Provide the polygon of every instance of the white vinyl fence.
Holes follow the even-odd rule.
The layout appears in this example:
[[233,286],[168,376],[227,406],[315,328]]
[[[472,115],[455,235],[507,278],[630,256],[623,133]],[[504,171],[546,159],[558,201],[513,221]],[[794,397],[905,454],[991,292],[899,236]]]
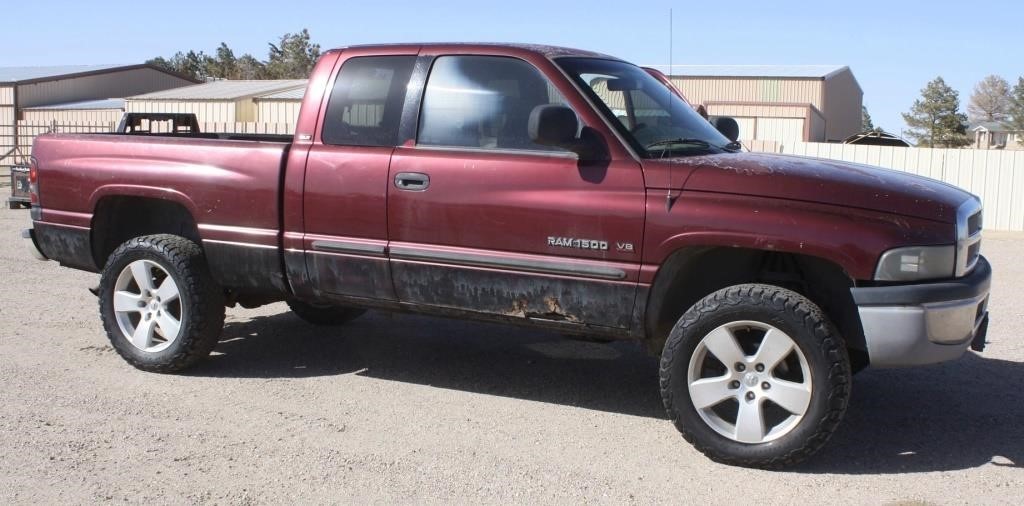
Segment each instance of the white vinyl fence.
[[773,152],[867,164],[915,174],[946,182],[964,189],[980,197],[985,208],[984,225],[986,229],[1016,231],[1024,231],[1024,151],[910,148],[798,142],[782,146],[766,144],[748,146],[753,150]]

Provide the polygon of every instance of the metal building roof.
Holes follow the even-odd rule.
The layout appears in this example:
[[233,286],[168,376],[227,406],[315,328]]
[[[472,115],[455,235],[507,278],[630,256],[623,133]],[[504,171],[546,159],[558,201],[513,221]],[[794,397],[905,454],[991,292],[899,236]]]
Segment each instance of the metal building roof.
[[106,71],[124,68],[135,68],[139,65],[121,64],[105,64],[103,65],[75,65],[53,66],[34,66],[0,67],[0,82],[7,83],[15,83],[25,81],[32,81],[56,79],[68,76]]
[[809,78],[826,79],[850,69],[846,66],[840,65],[671,65],[671,71],[667,65],[650,65],[653,67],[672,76],[695,77],[757,77],[780,78]]
[[206,83],[182,87],[130,97],[129,100],[236,100],[269,94],[296,88],[304,88],[307,80],[219,80]]
[[125,99],[115,98],[111,99],[106,99],[82,101],[58,104],[54,104],[30,107],[25,108],[24,110],[88,110],[111,109],[124,109]]
[[300,101],[304,98],[304,94],[306,90],[305,86],[293,89],[269,94],[256,97],[256,100],[296,100]]

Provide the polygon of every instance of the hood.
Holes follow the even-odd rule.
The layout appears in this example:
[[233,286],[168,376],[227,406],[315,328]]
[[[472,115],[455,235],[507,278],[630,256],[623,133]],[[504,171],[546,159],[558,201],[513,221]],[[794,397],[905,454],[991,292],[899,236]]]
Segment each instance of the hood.
[[673,169],[690,176],[685,179],[685,190],[719,192],[804,201],[858,208],[950,223],[955,223],[957,208],[972,196],[968,192],[936,180],[897,171],[848,162],[793,156],[756,153],[737,153],[667,159],[659,162],[673,164]]

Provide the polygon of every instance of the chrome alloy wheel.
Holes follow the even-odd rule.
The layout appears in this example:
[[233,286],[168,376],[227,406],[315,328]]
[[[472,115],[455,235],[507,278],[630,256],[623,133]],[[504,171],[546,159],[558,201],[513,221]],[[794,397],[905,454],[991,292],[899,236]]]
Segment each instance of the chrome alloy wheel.
[[152,353],[162,351],[171,345],[179,336],[183,310],[179,289],[170,273],[154,261],[147,260],[137,260],[128,264],[120,273],[115,283],[113,295],[113,307],[118,325],[124,337],[134,346],[140,350]]
[[753,321],[734,321],[716,328],[700,341],[690,359],[687,379],[688,391],[693,405],[704,422],[719,434],[734,441],[751,444],[764,443],[780,438],[794,429],[804,417],[810,404],[812,389],[810,369],[806,358],[793,339],[783,331],[769,324]]

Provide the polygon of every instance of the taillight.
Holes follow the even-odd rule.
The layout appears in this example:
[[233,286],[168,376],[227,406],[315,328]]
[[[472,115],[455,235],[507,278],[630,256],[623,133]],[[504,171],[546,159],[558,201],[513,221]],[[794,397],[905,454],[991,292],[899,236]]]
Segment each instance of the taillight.
[[39,205],[38,180],[38,160],[34,157],[30,157],[29,172],[29,181],[30,203],[34,206]]

